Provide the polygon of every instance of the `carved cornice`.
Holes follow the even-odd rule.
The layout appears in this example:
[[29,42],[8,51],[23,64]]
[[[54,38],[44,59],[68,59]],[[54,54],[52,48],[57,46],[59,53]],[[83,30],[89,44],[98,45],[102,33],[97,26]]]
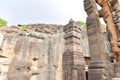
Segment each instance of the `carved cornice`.
[[79,33],[81,32],[81,30],[80,26],[75,23],[76,22],[71,19],[67,25],[65,25],[63,29],[65,33],[72,32],[70,31],[75,31]]
[[87,13],[88,16],[93,13],[98,14],[97,5],[96,7],[96,2],[93,0],[84,0],[84,8]]

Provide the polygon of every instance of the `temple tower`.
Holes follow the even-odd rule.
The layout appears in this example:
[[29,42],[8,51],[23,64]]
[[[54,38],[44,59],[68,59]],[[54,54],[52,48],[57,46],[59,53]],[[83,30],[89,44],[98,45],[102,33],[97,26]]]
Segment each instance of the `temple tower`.
[[76,23],[72,20],[70,20],[68,24],[64,26],[64,30],[65,34],[64,36],[65,40],[65,51],[63,55],[63,80],[85,80],[85,63],[84,56],[81,50],[80,43],[81,31],[80,26],[76,25]]

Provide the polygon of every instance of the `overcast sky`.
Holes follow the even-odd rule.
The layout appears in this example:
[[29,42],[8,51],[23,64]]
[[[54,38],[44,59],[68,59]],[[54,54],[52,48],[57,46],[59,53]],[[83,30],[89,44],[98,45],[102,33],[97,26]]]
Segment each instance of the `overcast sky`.
[[76,21],[79,20],[86,21],[86,14],[83,7],[83,0],[0,0],[0,18],[2,18],[6,20],[7,20],[9,25],[25,24],[32,23],[43,23],[60,24],[64,24],[68,23],[68,22],[70,18],[74,18],[72,19]]

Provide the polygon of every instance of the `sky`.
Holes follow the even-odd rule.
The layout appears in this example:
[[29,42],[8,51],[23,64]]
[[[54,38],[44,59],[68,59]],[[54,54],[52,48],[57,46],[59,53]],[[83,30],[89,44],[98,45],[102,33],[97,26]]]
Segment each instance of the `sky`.
[[84,10],[83,4],[83,0],[0,0],[0,18],[2,18],[6,20],[7,22],[8,20],[8,25],[26,24],[31,23],[39,23],[56,24],[67,24],[70,19],[71,18],[76,21],[80,20],[85,22],[86,20],[86,12]]

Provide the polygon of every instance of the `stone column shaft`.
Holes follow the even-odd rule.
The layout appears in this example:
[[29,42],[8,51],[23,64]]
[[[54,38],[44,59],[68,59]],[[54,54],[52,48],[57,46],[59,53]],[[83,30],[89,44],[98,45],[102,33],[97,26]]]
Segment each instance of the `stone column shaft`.
[[111,80],[111,76],[112,77],[108,69],[111,69],[112,65],[110,65],[110,63],[108,59],[107,50],[107,45],[106,47],[104,36],[101,29],[101,24],[100,24],[98,11],[95,0],[84,0],[84,4],[85,10],[88,16],[87,19],[87,30],[89,45],[90,50],[91,60],[89,67],[88,74],[88,79],[91,80]]

